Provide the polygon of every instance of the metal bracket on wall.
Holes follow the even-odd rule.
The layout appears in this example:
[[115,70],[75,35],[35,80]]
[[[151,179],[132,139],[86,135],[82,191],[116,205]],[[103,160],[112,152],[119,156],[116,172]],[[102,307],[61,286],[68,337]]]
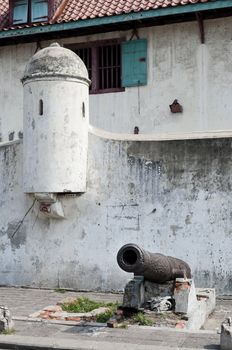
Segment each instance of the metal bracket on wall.
[[198,12],[196,14],[196,18],[198,23],[200,35],[201,44],[205,44],[205,37],[204,22],[203,18],[202,13]]
[[65,217],[62,204],[57,196],[57,194],[53,193],[35,193],[34,195],[35,199],[39,202],[39,212],[45,216],[49,218],[58,219],[64,219]]
[[39,212],[45,216],[52,219],[64,219],[65,217],[62,204],[58,199],[57,202],[53,203],[39,203]]
[[134,28],[132,32],[132,34],[129,40],[130,42],[135,36],[138,41],[140,39],[137,28]]

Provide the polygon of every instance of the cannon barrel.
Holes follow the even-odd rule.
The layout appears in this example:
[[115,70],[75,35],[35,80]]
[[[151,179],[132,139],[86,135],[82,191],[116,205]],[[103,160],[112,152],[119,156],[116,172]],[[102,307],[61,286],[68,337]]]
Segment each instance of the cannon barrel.
[[126,244],[118,251],[117,258],[118,265],[126,272],[132,272],[136,275],[144,276],[146,280],[157,283],[164,283],[175,279],[179,277],[191,278],[191,269],[187,263],[179,259],[172,257],[156,253],[151,253],[141,248],[135,244]]

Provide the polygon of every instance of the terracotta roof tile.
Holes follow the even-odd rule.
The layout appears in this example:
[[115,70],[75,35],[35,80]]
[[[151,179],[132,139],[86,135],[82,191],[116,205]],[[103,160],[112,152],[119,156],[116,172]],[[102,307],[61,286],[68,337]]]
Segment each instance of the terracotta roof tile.
[[[49,23],[56,23],[73,21],[108,16],[119,15],[125,13],[144,11],[154,9],[178,6],[182,6],[190,4],[203,3],[208,2],[213,0],[111,0],[55,0],[54,13],[53,17]],[[26,27],[29,25],[23,25],[15,27],[9,27],[9,0],[0,0],[0,27],[3,30]],[[29,26],[37,26],[42,25],[42,23],[37,23]]]

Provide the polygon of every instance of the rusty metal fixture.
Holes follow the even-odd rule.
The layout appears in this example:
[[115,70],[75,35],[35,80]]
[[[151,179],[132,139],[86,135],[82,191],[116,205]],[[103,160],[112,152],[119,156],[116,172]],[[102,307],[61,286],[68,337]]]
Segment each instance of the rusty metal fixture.
[[46,203],[41,203],[39,208],[40,212],[47,213],[45,214],[50,214],[51,212],[51,204],[49,203],[50,204]]
[[134,134],[139,134],[139,128],[140,127],[136,126],[134,128]]
[[156,253],[151,253],[141,248],[135,244],[126,244],[118,251],[117,258],[118,265],[122,268],[121,269],[127,272],[132,272],[136,275],[144,276],[146,280],[157,283],[162,283],[173,280],[180,277],[191,278],[191,269],[187,263],[179,259],[164,255]]
[[170,106],[169,104],[170,109],[172,113],[181,113],[183,112],[183,108],[179,103],[177,99],[176,98]]

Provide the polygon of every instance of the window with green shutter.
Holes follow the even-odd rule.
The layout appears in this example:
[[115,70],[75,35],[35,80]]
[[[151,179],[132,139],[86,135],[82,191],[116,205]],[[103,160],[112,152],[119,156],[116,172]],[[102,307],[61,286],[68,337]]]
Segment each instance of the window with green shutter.
[[147,39],[139,39],[137,40],[133,40],[122,43],[122,86],[125,87],[139,86],[147,84]]
[[72,50],[79,55],[86,65],[89,73],[89,76],[92,82],[90,89],[91,94],[111,92],[120,92],[125,91],[125,87],[129,87],[145,85],[147,84],[147,39],[142,39],[127,41],[122,41],[122,39],[110,39],[104,41],[80,43],[78,44],[68,44],[66,47]]
[[82,59],[86,66],[88,70],[89,76],[91,80],[90,90],[90,94],[121,92],[125,90],[121,85],[121,39],[114,39],[110,40],[106,40],[94,42],[89,42],[76,44],[72,44],[65,46],[72,50]]

